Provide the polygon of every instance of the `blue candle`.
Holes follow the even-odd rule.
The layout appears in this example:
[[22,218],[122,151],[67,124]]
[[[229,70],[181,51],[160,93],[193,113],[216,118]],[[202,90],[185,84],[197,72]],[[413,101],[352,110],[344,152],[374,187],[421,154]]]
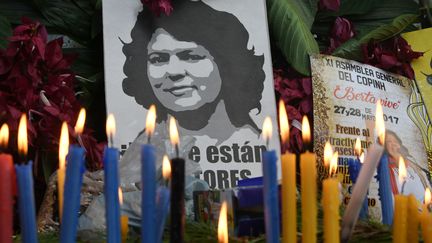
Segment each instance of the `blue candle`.
[[157,236],[157,242],[162,242],[162,240],[165,224],[166,218],[168,214],[170,201],[170,192],[168,188],[164,186],[162,186],[157,189],[157,197],[156,201],[157,207],[157,219],[156,217],[157,223],[156,222],[157,228],[157,233],[156,238]]
[[76,145],[71,145],[67,157],[66,176],[65,180],[64,193],[64,201],[62,217],[62,222],[60,232],[60,242],[65,243],[72,243],[76,242],[76,237],[78,218],[80,206],[80,196],[82,181],[82,176],[85,170],[84,159],[84,149]]
[[142,145],[141,158],[142,192],[142,201],[141,205],[142,209],[141,232],[141,242],[145,243],[156,242],[156,179],[156,152],[155,147],[151,145],[146,144]]
[[378,172],[377,176],[379,183],[379,197],[381,202],[382,218],[382,223],[386,225],[391,225],[393,221],[393,197],[391,189],[390,172],[388,166],[388,157],[387,153],[384,153],[381,158],[378,167]]
[[349,167],[348,167],[350,178],[352,182],[352,184],[355,184],[357,180],[358,175],[361,169],[361,164],[359,160],[358,159],[356,160],[352,158],[350,158],[349,157],[348,162]]
[[275,150],[263,152],[263,160],[262,164],[263,172],[263,180],[264,206],[265,222],[266,238],[266,242],[273,243],[279,242],[280,238],[279,214],[278,197],[277,170],[277,156]]
[[118,193],[119,184],[118,163],[119,153],[118,149],[111,147],[106,147],[104,153],[104,186],[105,202],[107,242],[110,243],[119,243],[121,239],[120,226],[120,207]]
[[[357,180],[358,175],[362,167],[362,164],[359,159],[354,159],[350,158],[348,161],[348,163],[349,167],[348,167],[350,178],[352,182],[353,188]],[[366,219],[368,216],[368,197],[366,196],[359,214],[360,219]]]
[[36,217],[35,208],[34,191],[33,189],[32,160],[27,164],[15,165],[17,179],[18,181],[18,191],[19,193],[18,198],[19,198],[18,202],[21,228],[22,242],[29,243],[36,243],[37,241]]

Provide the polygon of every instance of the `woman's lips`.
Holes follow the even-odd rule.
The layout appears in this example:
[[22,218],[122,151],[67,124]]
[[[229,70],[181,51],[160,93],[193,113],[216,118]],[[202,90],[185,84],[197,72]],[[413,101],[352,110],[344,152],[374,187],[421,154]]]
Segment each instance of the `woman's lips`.
[[188,92],[190,92],[197,88],[194,86],[177,86],[179,87],[174,87],[167,89],[163,89],[163,91],[168,92],[169,92],[175,96],[181,96]]

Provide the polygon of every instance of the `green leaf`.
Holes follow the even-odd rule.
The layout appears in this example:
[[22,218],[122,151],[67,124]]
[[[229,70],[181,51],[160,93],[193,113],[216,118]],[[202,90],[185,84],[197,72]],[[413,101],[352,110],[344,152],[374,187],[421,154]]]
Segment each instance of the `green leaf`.
[[12,25],[17,25],[21,24],[21,18],[24,16],[34,20],[38,20],[47,27],[49,27],[49,25],[44,18],[39,12],[31,3],[31,1],[27,0],[0,0],[0,15],[6,17]]
[[79,43],[85,45],[87,45],[92,38],[92,19],[95,12],[95,6],[90,0],[33,0],[33,1],[42,14],[52,26],[53,26],[61,33],[68,36]]
[[272,29],[272,32],[277,41],[279,47],[287,60],[292,66],[295,69],[302,74],[306,75],[310,75],[310,68],[309,55],[319,53],[318,45],[310,31],[310,28],[313,21],[313,17],[307,20],[304,18],[307,16],[314,16],[314,10],[310,9],[308,14],[306,14],[308,7],[306,6],[317,6],[308,1],[304,2],[299,0],[272,0],[268,2],[268,7],[269,23]]
[[340,6],[339,11],[335,12],[336,11],[321,11],[317,13],[316,20],[320,20],[321,21],[330,18],[340,16],[359,15],[363,15],[369,13],[374,7],[374,6],[377,1],[373,0],[342,0]]
[[361,45],[367,43],[371,40],[382,41],[392,37],[400,33],[418,19],[418,15],[406,14],[398,17],[393,20],[392,23],[376,28],[365,35],[359,38],[359,37],[352,39],[346,42],[334,51],[332,54],[333,55],[349,59],[360,60],[361,58]]
[[11,25],[7,19],[5,17],[1,16],[0,17],[0,49],[5,49],[7,46],[8,42],[7,38],[11,36],[12,34],[12,30]]

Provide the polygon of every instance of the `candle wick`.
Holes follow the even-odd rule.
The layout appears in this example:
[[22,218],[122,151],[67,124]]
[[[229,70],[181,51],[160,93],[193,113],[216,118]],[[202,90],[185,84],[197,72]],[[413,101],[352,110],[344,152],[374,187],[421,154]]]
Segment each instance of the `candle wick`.
[[269,148],[269,138],[266,139],[266,145],[268,151]]
[[79,144],[84,150],[86,153],[87,151],[82,140],[80,132],[77,137],[77,140]]
[[176,159],[177,158],[179,158],[179,148],[177,143],[175,146]]
[[401,191],[402,196],[403,195],[406,182],[406,180],[404,180],[402,184]]
[[111,134],[109,137],[109,147],[114,147],[114,144],[113,137]]
[[149,132],[147,139],[147,143],[150,144],[151,144],[151,135]]

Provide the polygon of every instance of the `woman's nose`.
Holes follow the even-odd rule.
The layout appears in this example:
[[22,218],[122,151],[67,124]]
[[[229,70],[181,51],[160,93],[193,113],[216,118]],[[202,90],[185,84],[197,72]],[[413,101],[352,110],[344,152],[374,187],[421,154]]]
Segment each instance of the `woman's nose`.
[[180,79],[186,75],[186,72],[181,60],[175,55],[172,55],[168,63],[166,71],[167,76],[173,81],[176,81]]

